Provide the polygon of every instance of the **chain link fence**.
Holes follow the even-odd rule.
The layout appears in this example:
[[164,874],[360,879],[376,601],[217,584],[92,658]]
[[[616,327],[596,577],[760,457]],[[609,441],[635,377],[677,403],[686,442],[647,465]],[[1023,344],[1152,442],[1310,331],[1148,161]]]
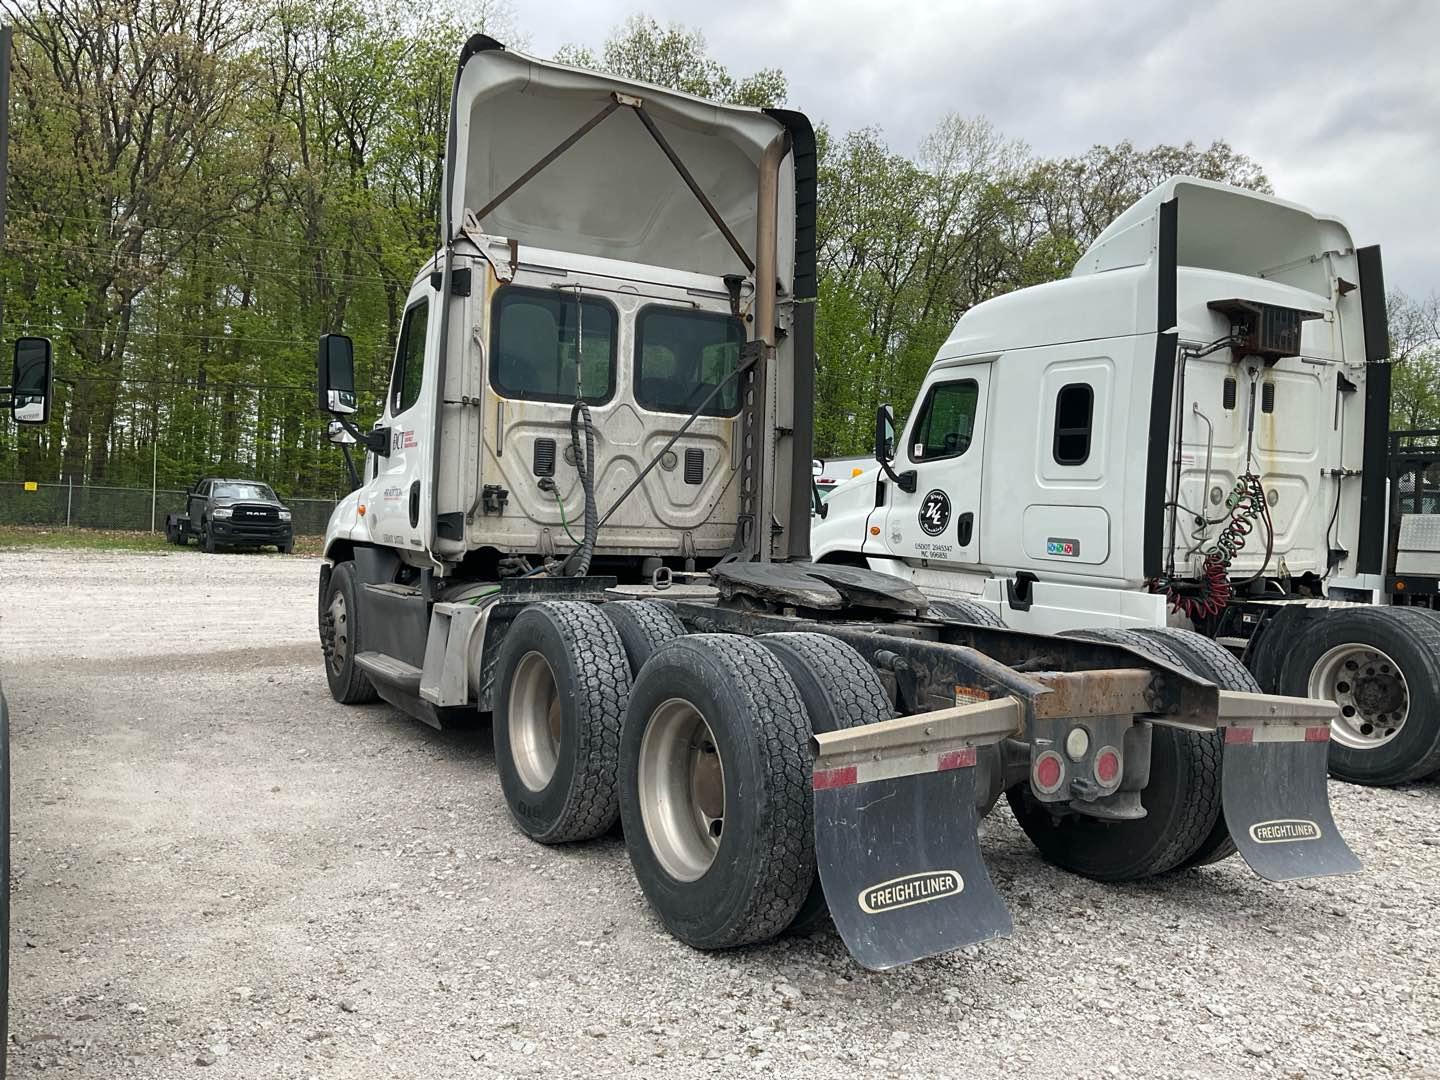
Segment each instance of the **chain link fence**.
[[[145,531],[152,529],[163,532],[166,513],[185,510],[187,492],[175,489],[126,488],[91,485],[0,483],[0,525],[23,525]],[[293,498],[281,500],[292,510],[294,534],[302,536],[323,534],[335,500]]]

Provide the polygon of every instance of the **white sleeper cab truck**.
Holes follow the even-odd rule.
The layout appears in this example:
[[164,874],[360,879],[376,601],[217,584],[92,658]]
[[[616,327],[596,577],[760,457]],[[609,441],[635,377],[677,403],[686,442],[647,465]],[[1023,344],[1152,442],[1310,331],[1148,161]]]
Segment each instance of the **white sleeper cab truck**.
[[329,521],[319,593],[320,632],[330,689],[342,703],[383,699],[432,725],[489,717],[502,792],[518,829],[544,844],[587,840],[622,822],[629,856],[644,893],[670,931],[699,949],[743,945],[831,917],[854,956],[867,967],[888,967],[1010,931],[1011,921],[980,860],[975,823],[1004,794],[1041,852],[1061,866],[1108,881],[1139,878],[1239,854],[1263,877],[1284,879],[1358,869],[1329,814],[1324,745],[1335,706],[1302,698],[1265,696],[1191,666],[1185,650],[1141,635],[1052,637],[934,618],[919,588],[890,574],[811,562],[816,180],[815,135],[800,113],[727,106],[525,57],[479,36],[463,49],[454,83],[439,253],[418,274],[408,297],[383,413],[370,431],[356,425],[352,345],[333,334],[319,348],[319,404],[367,454],[358,484]]
[[1191,668],[1228,685],[1331,700],[1338,706],[1330,741],[1330,769],[1345,780],[1381,784],[1411,780],[1440,768],[1440,621],[1422,608],[1381,607],[1390,372],[1379,248],[1357,248],[1342,222],[1255,192],[1178,176],[1141,199],[1106,228],[1066,279],[998,297],[967,311],[938,353],[898,441],[887,409],[877,419],[877,468],[832,494],[812,536],[816,560],[890,573],[932,597],[932,611],[1025,631],[1159,637]]

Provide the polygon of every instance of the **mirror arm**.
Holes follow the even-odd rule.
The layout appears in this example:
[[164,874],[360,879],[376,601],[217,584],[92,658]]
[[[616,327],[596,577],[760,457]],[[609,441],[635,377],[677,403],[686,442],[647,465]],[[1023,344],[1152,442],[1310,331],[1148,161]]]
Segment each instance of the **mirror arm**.
[[382,428],[367,432],[360,429],[344,414],[332,413],[332,417],[338,421],[344,429],[356,439],[358,443],[365,446],[370,452],[388,458],[390,451],[389,428]]
[[354,491],[360,488],[361,484],[360,478],[349,450],[349,446],[345,444],[341,444],[341,448],[350,484],[350,490]]

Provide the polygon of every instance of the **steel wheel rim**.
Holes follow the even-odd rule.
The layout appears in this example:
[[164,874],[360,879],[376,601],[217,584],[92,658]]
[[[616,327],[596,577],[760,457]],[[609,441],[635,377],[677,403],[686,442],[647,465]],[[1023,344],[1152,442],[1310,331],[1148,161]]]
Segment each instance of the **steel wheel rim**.
[[507,719],[512,758],[522,784],[533,793],[543,791],[554,775],[559,761],[561,701],[554,673],[545,657],[537,651],[530,651],[521,658],[512,680]]
[[329,660],[332,669],[337,675],[342,672],[349,654],[348,610],[343,593],[337,590],[332,599],[328,609],[332,631],[332,636]]
[[638,775],[639,803],[649,846],[665,872],[680,882],[698,881],[712,866],[721,842],[726,802],[724,767],[714,735],[700,711],[688,700],[673,698],[661,703],[651,714],[640,743]]
[[1307,688],[1309,696],[1333,701],[1341,706],[1341,712],[1332,723],[1331,735],[1334,741],[1350,749],[1373,750],[1388,743],[1397,737],[1407,718],[1410,702],[1408,686],[1400,666],[1384,651],[1370,645],[1349,643],[1332,647],[1313,664]]

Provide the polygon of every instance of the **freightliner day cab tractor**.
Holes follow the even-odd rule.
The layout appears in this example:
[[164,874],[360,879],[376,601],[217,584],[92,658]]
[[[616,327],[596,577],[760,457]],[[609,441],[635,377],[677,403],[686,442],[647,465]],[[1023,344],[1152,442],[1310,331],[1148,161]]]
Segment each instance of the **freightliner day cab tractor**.
[[382,415],[370,431],[356,425],[352,344],[328,334],[319,349],[319,403],[368,454],[358,488],[337,506],[327,530],[317,606],[327,678],[339,702],[382,699],[433,725],[490,717],[499,779],[515,824],[542,844],[586,840],[620,823],[642,891],[670,931],[699,949],[740,945],[831,918],[858,962],[879,969],[1008,932],[1012,923],[978,852],[976,821],[1004,795],[1045,857],[1096,879],[1129,880],[1240,854],[1262,877],[1281,879],[1357,869],[1328,811],[1324,762],[1333,704],[1257,694],[1248,679],[1192,662],[1191,636],[1101,632],[1058,638],[935,615],[919,588],[890,574],[810,561],[816,166],[812,126],[797,112],[732,107],[525,57],[481,36],[463,48],[453,88],[439,252],[414,278]]
[[815,559],[888,573],[933,597],[932,611],[1032,632],[1063,633],[1095,628],[1162,635],[1200,670],[1245,676],[1237,657],[1266,691],[1329,699],[1340,707],[1331,732],[1330,769],[1339,778],[1376,785],[1408,781],[1440,769],[1440,619],[1419,607],[1382,607],[1390,368],[1379,248],[1357,248],[1342,222],[1278,199],[1197,179],[1173,178],[1137,202],[1101,233],[1067,279],[998,297],[967,311],[937,355],[897,443],[888,409],[877,418],[877,466],[832,493],[812,535]]

